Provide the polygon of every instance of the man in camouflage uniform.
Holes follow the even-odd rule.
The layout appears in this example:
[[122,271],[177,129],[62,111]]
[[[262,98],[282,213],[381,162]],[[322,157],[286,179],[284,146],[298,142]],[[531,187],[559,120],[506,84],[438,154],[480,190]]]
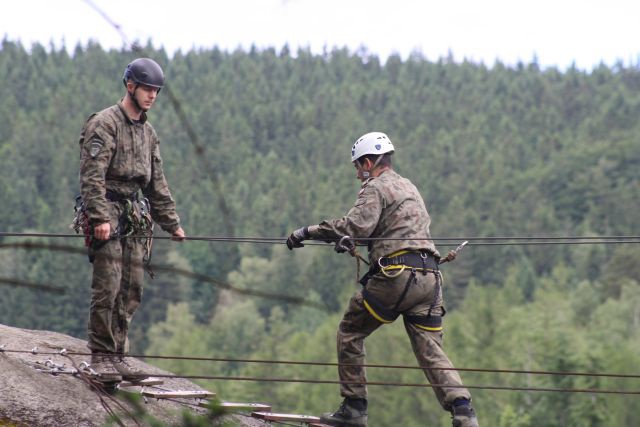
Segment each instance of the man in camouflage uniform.
[[90,236],[89,254],[93,264],[92,292],[88,330],[88,346],[92,352],[92,366],[100,375],[103,382],[116,382],[122,379],[135,381],[145,378],[139,371],[130,366],[124,357],[128,349],[128,329],[133,316],[141,301],[143,276],[143,260],[150,250],[147,239],[138,237],[122,237],[127,234],[139,235],[143,232],[132,224],[133,217],[149,216],[176,240],[181,241],[185,236],[163,170],[158,138],[154,129],[148,122],[146,113],[154,103],[158,93],[164,84],[164,75],[159,65],[151,59],[139,58],[130,63],[125,70],[123,80],[126,90],[124,98],[115,105],[92,115],[84,125],[80,138],[80,188]]
[[454,260],[456,252],[452,251],[442,261],[430,236],[430,218],[420,193],[412,183],[395,172],[391,166],[392,143],[384,133],[373,132],[360,137],[352,147],[352,159],[362,186],[355,204],[343,218],[326,221],[294,231],[286,242],[290,249],[303,246],[302,241],[308,239],[340,241],[335,250],[355,252],[354,242],[361,238],[380,238],[367,241],[371,269],[361,281],[364,287],[353,296],[338,328],[337,346],[341,395],[345,398],[337,412],[325,414],[321,417],[323,423],[335,426],[367,426],[367,396],[365,368],[365,356],[364,339],[383,324],[392,322],[401,314],[416,357],[443,408],[453,414],[453,427],[478,427],[477,418],[470,404],[470,394],[463,386],[458,371],[429,368],[454,368],[442,347],[442,317],[445,313],[441,288],[441,278],[438,267],[441,262]]

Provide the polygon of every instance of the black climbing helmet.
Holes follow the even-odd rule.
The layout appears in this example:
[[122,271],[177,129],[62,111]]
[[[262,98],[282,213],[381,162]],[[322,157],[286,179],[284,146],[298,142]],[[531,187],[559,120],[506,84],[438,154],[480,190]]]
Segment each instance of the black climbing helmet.
[[124,72],[123,79],[124,86],[126,86],[128,80],[131,80],[137,84],[142,84],[160,89],[164,86],[164,75],[162,69],[154,60],[147,58],[138,58],[128,64]]

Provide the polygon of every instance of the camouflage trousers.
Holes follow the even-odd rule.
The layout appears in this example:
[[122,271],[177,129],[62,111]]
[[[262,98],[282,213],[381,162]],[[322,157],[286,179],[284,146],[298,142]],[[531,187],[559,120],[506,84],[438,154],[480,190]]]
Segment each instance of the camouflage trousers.
[[91,245],[90,254],[94,256],[90,312],[88,326],[88,346],[92,351],[105,352],[125,353],[129,351],[128,331],[132,318],[141,301],[143,289],[143,279],[144,271],[143,264],[144,246],[142,241],[137,238],[123,238],[108,241],[101,246]]
[[[454,370],[428,369],[432,368],[454,368],[442,347],[443,331],[430,331],[420,328],[404,319],[404,325],[412,346],[416,358],[430,384],[439,384],[432,389],[444,410],[450,410],[454,400],[458,398],[470,399],[470,393],[464,388],[459,373]],[[365,306],[361,289],[352,297],[338,329],[337,338],[338,363],[361,365],[365,364],[365,352],[364,339],[383,324],[368,312]],[[406,294],[397,308],[399,312],[412,315],[428,315],[430,308],[432,315],[443,315],[443,304],[439,281],[433,273],[424,274],[417,272],[415,280],[408,286]],[[404,291],[411,273],[406,271],[396,277],[390,279],[379,273],[369,280],[365,288],[389,309],[393,308]],[[367,398],[367,387],[357,382],[366,382],[366,368],[357,366],[338,366],[340,381],[356,382],[356,384],[340,384],[342,397],[359,398]]]

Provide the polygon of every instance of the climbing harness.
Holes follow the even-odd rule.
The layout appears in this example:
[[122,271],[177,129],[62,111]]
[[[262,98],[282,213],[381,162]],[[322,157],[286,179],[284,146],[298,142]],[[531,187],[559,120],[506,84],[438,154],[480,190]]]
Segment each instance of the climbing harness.
[[[446,312],[442,306],[442,315],[432,315],[431,313],[435,306],[441,291],[442,276],[438,267],[439,259],[431,254],[421,251],[415,251],[401,250],[388,256],[380,257],[378,260],[359,282],[363,285],[362,295],[364,299],[363,303],[368,312],[381,323],[392,323],[402,314],[408,322],[419,328],[432,332],[442,331],[442,318]],[[417,271],[425,275],[430,273],[434,274],[436,281],[436,289],[433,301],[426,315],[413,315],[400,312],[398,308],[405,298],[410,287],[417,282]],[[371,277],[379,272],[389,278],[396,278],[406,270],[410,269],[411,273],[400,296],[391,309],[388,308],[366,288],[366,284]]]
[[[150,266],[151,261],[154,225],[151,215],[150,203],[148,199],[139,197],[137,192],[129,195],[123,195],[110,190],[106,190],[105,198],[109,201],[121,204],[123,210],[118,219],[118,224],[109,239],[134,236],[143,240],[144,249],[143,260],[143,266],[152,279],[155,275]],[[75,199],[74,218],[70,226],[78,234],[82,231],[85,237],[85,246],[90,247],[95,250],[106,244],[108,240],[96,242],[93,238],[93,227],[90,225],[85,203],[80,194]],[[89,260],[93,263],[93,257],[90,253]]]
[[[424,274],[431,273],[438,274],[439,270],[438,266],[439,260],[430,253],[421,251],[419,252],[415,251],[401,250],[390,255],[381,257],[377,261],[378,270],[384,275],[389,278],[398,277],[407,267]],[[397,270],[396,274],[391,272]]]
[[151,278],[156,277],[150,266],[151,260],[153,237],[154,224],[151,215],[150,204],[148,199],[139,197],[138,193],[134,193],[130,195],[123,195],[107,190],[106,197],[108,200],[121,203],[123,207],[123,211],[118,220],[118,224],[114,233],[114,237],[121,237],[136,236],[144,240],[143,266]]
[[154,224],[151,217],[149,202],[147,198],[135,199],[136,200],[127,199],[124,203],[124,210],[119,219],[118,227],[116,230],[116,235],[127,237],[133,235],[138,236],[142,236],[144,248],[143,263],[145,269],[152,279],[155,275],[151,269],[150,265],[152,249]]

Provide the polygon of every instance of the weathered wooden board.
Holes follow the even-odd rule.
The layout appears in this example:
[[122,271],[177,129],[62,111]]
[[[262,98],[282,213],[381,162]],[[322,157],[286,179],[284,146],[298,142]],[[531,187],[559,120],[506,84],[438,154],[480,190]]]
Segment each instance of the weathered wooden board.
[[[258,403],[251,403],[229,402],[222,402],[218,404],[221,407],[230,410],[234,410],[257,411],[270,412],[272,408],[271,405]],[[210,405],[210,403],[204,402],[200,402],[199,406],[205,407]]]
[[305,423],[311,425],[314,423],[317,425],[322,425],[319,417],[306,415],[288,414],[265,412],[253,412],[251,415],[252,417],[271,421],[287,421],[300,422]]
[[190,391],[186,390],[176,391],[160,391],[144,390],[140,393],[145,396],[158,399],[175,398],[200,398],[204,399],[214,397],[216,394],[208,391]]
[[156,385],[160,385],[164,384],[164,380],[163,380],[159,378],[148,378],[137,382],[123,381],[119,384],[120,389],[121,388],[132,387],[142,387]]

